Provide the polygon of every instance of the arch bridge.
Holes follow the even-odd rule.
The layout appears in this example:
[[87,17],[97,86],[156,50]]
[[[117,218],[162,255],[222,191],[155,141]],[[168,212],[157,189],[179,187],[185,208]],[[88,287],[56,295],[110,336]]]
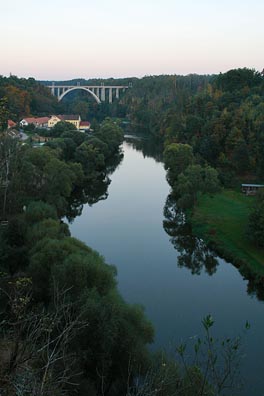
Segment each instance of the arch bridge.
[[58,101],[60,101],[69,93],[76,90],[83,90],[87,92],[93,96],[97,103],[108,101],[111,104],[114,96],[118,100],[120,95],[121,90],[123,92],[130,87],[132,87],[132,83],[127,86],[106,86],[102,84],[100,86],[92,85],[80,85],[80,82],[76,85],[56,85],[54,82],[52,85],[47,87],[50,89],[52,94],[58,98]]

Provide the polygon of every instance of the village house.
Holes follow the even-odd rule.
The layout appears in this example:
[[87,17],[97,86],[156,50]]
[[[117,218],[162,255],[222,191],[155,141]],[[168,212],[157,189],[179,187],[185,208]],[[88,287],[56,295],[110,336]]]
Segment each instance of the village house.
[[8,124],[7,128],[10,129],[11,128],[15,128],[16,124],[14,121],[10,120],[8,120]]
[[32,124],[36,127],[41,128],[47,128],[48,126],[48,122],[50,118],[51,117],[29,117],[22,119],[20,122],[20,126],[23,127],[27,126],[31,124]]
[[90,130],[90,122],[88,121],[80,121],[80,123],[79,130],[84,132]]
[[50,128],[54,127],[58,122],[63,121],[68,122],[72,124],[79,130],[80,128],[81,117],[78,115],[53,115],[49,118],[48,127]]
[[264,188],[264,185],[260,184],[242,184],[241,187],[242,192],[246,194],[247,195],[255,195],[259,190]]
[[48,128],[51,128],[55,126],[58,122],[62,121],[63,120],[59,117],[61,116],[52,115],[49,119],[48,124]]
[[29,125],[33,125],[37,128],[53,128],[58,122],[63,121],[68,122],[72,124],[76,127],[76,129],[84,132],[90,129],[90,122],[88,121],[81,121],[81,119],[80,115],[53,115],[49,117],[29,117],[25,118],[20,121],[20,125],[22,128]]

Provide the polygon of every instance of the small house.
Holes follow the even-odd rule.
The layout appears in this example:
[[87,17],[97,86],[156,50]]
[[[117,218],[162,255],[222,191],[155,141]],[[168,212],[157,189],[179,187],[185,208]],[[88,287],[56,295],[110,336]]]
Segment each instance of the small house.
[[264,188],[264,185],[260,184],[242,184],[241,187],[241,191],[247,195],[254,195],[262,188]]
[[90,122],[88,121],[80,121],[79,129],[80,131],[84,131],[84,132],[89,130],[90,128]]
[[9,119],[8,122],[8,129],[16,127],[16,123],[13,121]]

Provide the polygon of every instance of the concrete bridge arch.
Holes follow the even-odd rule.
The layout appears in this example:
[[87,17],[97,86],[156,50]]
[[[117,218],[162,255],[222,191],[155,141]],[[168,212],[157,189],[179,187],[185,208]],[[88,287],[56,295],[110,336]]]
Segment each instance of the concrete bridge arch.
[[88,88],[80,86],[76,86],[68,89],[62,93],[62,94],[58,96],[58,101],[60,101],[69,93],[75,90],[76,90],[80,89],[85,91],[91,94],[99,105],[101,102],[98,96],[92,91]]

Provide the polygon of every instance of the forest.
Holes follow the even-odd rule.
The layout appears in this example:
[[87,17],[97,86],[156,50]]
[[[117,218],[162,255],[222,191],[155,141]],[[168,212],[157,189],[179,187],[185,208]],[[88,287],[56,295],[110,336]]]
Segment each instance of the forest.
[[[210,315],[203,320],[205,339],[196,341],[194,345],[195,360],[191,365],[185,361],[185,344],[177,347],[178,361],[161,354],[153,355],[148,348],[154,337],[154,328],[145,316],[143,307],[128,305],[117,290],[115,267],[107,264],[101,255],[70,235],[67,222],[80,213],[83,204],[94,201],[93,188],[100,186],[97,199],[105,199],[110,175],[122,157],[119,147],[123,139],[123,131],[120,126],[122,119],[128,121],[130,130],[145,134],[164,147],[163,157],[169,183],[179,209],[189,210],[198,205],[200,195],[212,195],[224,188],[237,188],[242,181],[262,182],[263,173],[264,103],[262,74],[246,68],[234,70],[217,76],[149,76],[139,79],[114,80],[115,84],[132,83],[132,88],[122,95],[120,101],[96,107],[81,94],[73,96],[74,111],[93,122],[94,133],[90,135],[79,132],[66,122],[58,123],[51,132],[53,138],[39,150],[10,137],[6,131],[7,119],[17,120],[28,115],[49,115],[70,109],[70,100],[59,104],[46,87],[33,79],[20,79],[14,76],[0,78],[0,142],[2,219],[6,224],[0,228],[0,266],[1,330],[0,389],[3,395],[72,395],[73,391],[80,395],[188,395],[209,395],[222,394],[227,386],[232,386],[240,339],[223,341],[221,348],[226,359],[221,372],[215,375],[218,352],[210,332],[214,322]],[[256,240],[260,247],[263,243],[262,220],[264,199],[260,194],[252,216],[250,235],[259,235]],[[104,80],[105,84],[113,80]]]

